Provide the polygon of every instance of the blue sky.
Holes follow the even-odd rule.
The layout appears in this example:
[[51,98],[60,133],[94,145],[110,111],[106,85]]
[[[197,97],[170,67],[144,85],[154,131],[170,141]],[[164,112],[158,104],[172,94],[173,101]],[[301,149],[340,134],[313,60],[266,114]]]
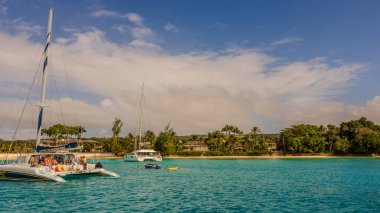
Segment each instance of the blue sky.
[[[255,125],[267,132],[275,132],[288,125],[303,122],[309,122],[317,124],[337,123],[363,115],[380,123],[380,115],[376,109],[380,101],[378,80],[380,76],[379,67],[380,35],[380,1],[295,1],[234,1],[230,0],[174,1],[15,1],[0,0],[0,38],[4,44],[12,44],[11,37],[18,38],[29,47],[19,52],[31,52],[32,57],[43,43],[49,6],[55,8],[53,23],[53,39],[64,53],[66,68],[74,72],[72,92],[75,96],[69,99],[82,107],[94,107],[94,113],[107,112],[100,120],[110,117],[107,121],[111,123],[114,116],[119,116],[134,123],[140,85],[143,80],[147,85],[147,102],[151,100],[152,128],[157,131],[170,121],[180,134],[203,133],[216,129],[230,122],[246,130]],[[87,126],[93,126],[94,132],[109,134],[108,126],[82,118]],[[4,92],[0,94],[5,109],[12,94]],[[10,72],[8,68],[0,60],[1,72]],[[84,75],[93,77],[92,82],[85,83]],[[122,89],[110,84],[118,82],[121,86],[125,82],[126,86]],[[109,68],[108,75],[102,77],[101,72]],[[128,125],[126,132],[133,132],[133,125]],[[95,74],[90,71],[99,68],[99,74]],[[121,109],[131,109],[126,113],[120,113]],[[99,84],[99,91],[90,84]],[[172,113],[177,109],[184,109],[183,112]],[[308,109],[317,107],[323,105],[312,112]],[[56,69],[63,66],[57,62]],[[15,51],[15,58],[20,54]]]

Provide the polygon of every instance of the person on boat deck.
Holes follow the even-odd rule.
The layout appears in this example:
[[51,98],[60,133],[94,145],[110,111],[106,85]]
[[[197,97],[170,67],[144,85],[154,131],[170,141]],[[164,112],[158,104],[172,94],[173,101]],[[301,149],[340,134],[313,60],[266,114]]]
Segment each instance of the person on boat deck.
[[38,164],[35,156],[32,156],[30,160],[30,163],[32,167],[38,166]]
[[64,159],[65,164],[74,164],[75,158],[74,156],[70,155],[68,155],[65,159],[65,161]]
[[68,166],[68,170],[76,170],[77,168],[77,158],[70,156],[69,156],[68,160],[66,162],[70,163],[69,168]]
[[56,162],[56,164],[60,163],[62,160],[61,161],[61,156],[54,155],[52,159],[52,161]]
[[45,163],[45,158],[41,156],[39,160],[39,165],[43,165],[43,166],[47,165]]
[[58,162],[54,157],[52,160],[52,165],[57,165],[58,163]]
[[46,156],[48,157],[45,157],[44,162],[46,166],[52,166],[52,161],[50,156]]
[[85,156],[81,156],[80,158],[80,162],[82,165],[84,170],[87,170],[87,166],[86,157]]
[[75,165],[79,163],[77,161],[79,160],[76,158],[72,158],[71,163]]

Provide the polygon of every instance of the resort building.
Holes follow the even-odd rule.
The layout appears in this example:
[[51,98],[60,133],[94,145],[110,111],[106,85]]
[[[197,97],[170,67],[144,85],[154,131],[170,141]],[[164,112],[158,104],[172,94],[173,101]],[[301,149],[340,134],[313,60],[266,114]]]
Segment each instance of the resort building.
[[277,147],[276,142],[274,141],[269,141],[268,144],[268,148],[266,148],[270,151],[274,151],[272,152],[276,151]]
[[83,151],[90,152],[104,152],[103,148],[102,143],[101,143],[97,141],[88,139],[89,140],[80,140],[79,143],[80,146],[83,147]]
[[235,148],[235,150],[234,148],[235,152],[239,153],[247,151],[242,147],[240,146],[238,147]]
[[208,146],[204,143],[201,141],[189,141],[183,144],[183,151],[201,151],[199,152],[209,151]]

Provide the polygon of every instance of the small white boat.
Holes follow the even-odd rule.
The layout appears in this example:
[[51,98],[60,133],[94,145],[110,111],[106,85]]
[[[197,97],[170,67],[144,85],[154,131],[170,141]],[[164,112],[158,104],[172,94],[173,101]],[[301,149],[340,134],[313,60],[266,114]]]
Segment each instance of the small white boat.
[[137,162],[150,161],[154,161],[161,162],[162,160],[160,153],[151,149],[140,149],[142,150],[137,150],[131,153],[124,155],[124,161],[129,162]]
[[146,162],[148,163],[145,164],[145,168],[148,169],[160,169],[161,167],[161,165],[153,163]]

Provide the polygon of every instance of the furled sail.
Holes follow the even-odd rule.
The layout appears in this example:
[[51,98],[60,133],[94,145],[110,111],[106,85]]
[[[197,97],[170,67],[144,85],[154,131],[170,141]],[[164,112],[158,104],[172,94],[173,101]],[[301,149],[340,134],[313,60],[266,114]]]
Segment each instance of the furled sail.
[[79,142],[76,141],[72,142],[65,144],[54,146],[49,146],[39,145],[36,147],[36,151],[38,152],[51,151],[56,151],[68,149],[73,149],[78,147],[78,143]]

